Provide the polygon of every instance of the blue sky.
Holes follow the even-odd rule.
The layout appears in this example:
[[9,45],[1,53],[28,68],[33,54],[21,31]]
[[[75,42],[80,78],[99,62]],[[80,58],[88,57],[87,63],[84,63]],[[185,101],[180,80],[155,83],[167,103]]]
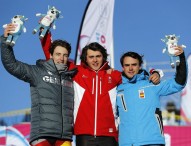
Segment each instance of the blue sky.
[[[114,37],[115,69],[121,70],[119,59],[122,54],[127,51],[135,51],[144,55],[144,58],[148,64],[154,63],[152,67],[166,70],[171,69],[168,63],[168,57],[164,54],[161,53],[164,46],[160,39],[169,34],[173,34],[180,35],[180,39],[179,43],[188,46],[185,50],[186,57],[191,51],[191,8],[190,10],[191,0],[162,0],[158,1],[148,0],[141,1],[141,0],[115,0],[114,17]],[[44,57],[37,35],[33,35],[32,31],[38,22],[39,18],[34,15],[37,13],[46,13],[48,5],[55,6],[61,11],[64,18],[57,21],[56,26],[57,26],[56,30],[52,30],[53,39],[64,39],[71,43],[73,49],[70,58],[74,59],[81,20],[88,0],[46,0],[36,1],[38,0],[28,1],[19,0],[15,1],[2,1],[0,7],[2,11],[0,22],[0,26],[10,22],[12,17],[17,14],[24,15],[28,18],[28,20],[25,25],[27,32],[22,34],[14,48],[16,57],[19,60],[31,64],[35,64],[36,60]],[[0,99],[0,112],[4,112],[21,109],[28,108],[30,107],[30,97],[29,84],[17,79],[9,74],[3,67],[0,61],[0,92],[1,90]],[[156,62],[167,62],[167,64],[161,65],[156,65]],[[165,77],[172,77],[172,72],[168,73],[165,73]],[[2,35],[3,33],[4,29],[1,27],[0,32]]]

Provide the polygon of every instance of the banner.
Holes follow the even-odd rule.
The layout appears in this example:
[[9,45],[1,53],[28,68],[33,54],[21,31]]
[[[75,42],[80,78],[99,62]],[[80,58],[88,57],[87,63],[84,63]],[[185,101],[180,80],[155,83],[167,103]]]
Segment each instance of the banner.
[[0,146],[6,145],[6,126],[0,126]]
[[[29,146],[29,141],[30,127],[30,123],[28,122],[26,123],[22,123],[11,126],[0,126],[0,146]],[[165,146],[190,146],[191,142],[191,127],[189,126],[164,126],[164,130],[165,140],[166,143]],[[72,146],[76,146],[75,143],[75,136],[72,143]]]
[[80,57],[83,47],[92,42],[97,42],[106,48],[108,55],[109,53],[108,60],[108,61],[111,67],[114,67],[113,47],[113,20],[114,4],[114,0],[90,0],[87,6],[83,17],[79,35],[76,53],[75,62],[76,64],[80,64]]
[[29,146],[29,142],[30,128],[30,123],[28,122],[24,123],[22,123],[11,126],[5,127],[7,126],[0,126],[0,145],[3,146]]
[[191,125],[191,53],[188,57],[187,61],[188,67],[188,75],[186,87],[184,88],[181,96],[181,114],[182,120],[180,121],[184,122],[180,124],[185,125]]
[[165,146],[190,146],[191,144],[191,127],[189,126],[164,126],[165,144],[166,142]]
[[[29,146],[30,130],[30,126],[31,126],[30,122],[25,122],[17,124],[10,126],[0,126],[0,146]],[[75,141],[75,135],[73,138],[72,146],[76,146]]]

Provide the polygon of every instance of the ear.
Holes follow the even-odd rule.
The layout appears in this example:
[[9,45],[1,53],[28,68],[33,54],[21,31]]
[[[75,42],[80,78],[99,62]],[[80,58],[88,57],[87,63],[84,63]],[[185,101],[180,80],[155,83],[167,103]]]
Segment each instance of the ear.
[[165,40],[163,39],[160,40],[163,42],[165,42]]
[[180,36],[177,36],[177,40],[179,40]]
[[50,53],[50,58],[52,58],[52,55]]
[[52,9],[51,8],[50,4],[49,6],[48,4],[48,10]]
[[124,67],[122,67],[122,71],[124,71]]

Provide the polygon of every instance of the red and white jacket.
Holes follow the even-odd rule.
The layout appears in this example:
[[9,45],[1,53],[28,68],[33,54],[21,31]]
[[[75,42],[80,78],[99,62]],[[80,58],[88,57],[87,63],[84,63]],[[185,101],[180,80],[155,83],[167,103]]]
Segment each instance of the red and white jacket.
[[107,74],[106,70],[109,68],[107,61],[98,71],[91,70],[88,66],[82,64],[78,66],[78,73],[75,75],[74,80],[75,99],[74,108],[74,134],[77,135],[84,134],[96,136],[113,136],[117,138],[117,133],[118,135],[117,129],[116,116],[116,86],[121,83],[121,72],[117,71],[113,71],[111,74]]
[[[86,65],[82,63],[81,65],[77,65],[78,71],[74,78],[73,77],[75,94],[74,103],[74,134],[79,135],[83,134],[97,136],[114,136],[117,140],[118,134],[117,128],[118,126],[116,116],[116,86],[122,82],[121,76],[121,72],[116,70],[109,74],[106,72],[109,67],[107,62],[97,71],[93,70]],[[43,50],[47,59],[51,58],[50,57],[48,50],[51,44],[51,33],[48,33],[41,42]],[[74,67],[72,64],[72,68]]]

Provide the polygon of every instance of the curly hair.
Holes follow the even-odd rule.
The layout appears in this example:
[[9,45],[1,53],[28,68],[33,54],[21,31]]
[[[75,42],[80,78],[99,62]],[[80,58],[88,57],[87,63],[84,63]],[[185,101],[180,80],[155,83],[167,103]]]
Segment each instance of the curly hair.
[[103,62],[104,64],[107,60],[107,55],[108,57],[107,50],[105,48],[98,43],[97,42],[93,42],[87,45],[83,48],[82,53],[80,57],[81,61],[86,64],[86,60],[88,48],[90,50],[97,51],[101,52],[101,53],[103,56]]
[[68,57],[70,55],[71,51],[71,46],[67,41],[58,39],[59,40],[54,40],[51,45],[49,49],[49,52],[52,56],[55,49],[57,46],[61,46],[67,49],[68,53]]

